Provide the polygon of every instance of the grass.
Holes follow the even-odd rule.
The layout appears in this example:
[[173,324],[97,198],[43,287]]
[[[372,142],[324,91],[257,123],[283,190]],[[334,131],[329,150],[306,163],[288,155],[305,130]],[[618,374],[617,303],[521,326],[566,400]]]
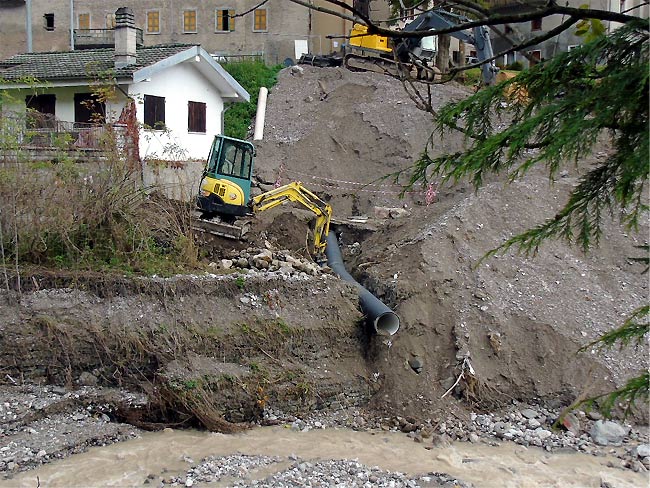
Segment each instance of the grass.
[[228,63],[223,64],[224,69],[230,73],[237,82],[241,84],[250,94],[250,102],[246,103],[238,103],[231,105],[225,114],[224,119],[225,135],[241,139],[245,139],[248,133],[252,118],[255,116],[260,86],[270,88],[276,84],[277,80],[277,73],[282,69],[282,65],[277,65],[272,67],[268,67],[262,62],[244,61],[246,62]]

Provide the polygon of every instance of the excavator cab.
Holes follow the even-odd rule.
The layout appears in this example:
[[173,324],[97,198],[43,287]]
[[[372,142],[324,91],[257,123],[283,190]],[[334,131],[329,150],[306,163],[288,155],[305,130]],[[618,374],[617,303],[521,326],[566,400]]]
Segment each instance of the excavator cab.
[[197,205],[200,210],[206,214],[211,215],[217,214],[222,215],[243,216],[251,213],[251,208],[247,205],[251,198],[251,178],[255,154],[255,148],[250,142],[221,135],[217,135],[214,139],[200,184]]

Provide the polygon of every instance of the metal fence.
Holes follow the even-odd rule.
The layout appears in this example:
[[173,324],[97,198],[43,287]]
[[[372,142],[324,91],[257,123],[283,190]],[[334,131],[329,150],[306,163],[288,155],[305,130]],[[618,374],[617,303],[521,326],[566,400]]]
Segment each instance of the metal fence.
[[12,140],[19,144],[24,149],[94,150],[102,150],[111,135],[119,147],[123,147],[126,130],[126,124],[99,124],[61,121],[50,115],[44,114],[30,114],[26,117],[4,116],[0,122],[0,134],[5,141]]
[[244,54],[211,53],[212,58],[220,63],[238,62],[249,61],[255,61],[264,62],[264,51]]

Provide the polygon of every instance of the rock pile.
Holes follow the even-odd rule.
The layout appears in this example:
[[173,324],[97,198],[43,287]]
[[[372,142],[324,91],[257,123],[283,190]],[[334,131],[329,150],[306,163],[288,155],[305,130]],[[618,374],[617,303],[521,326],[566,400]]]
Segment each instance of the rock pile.
[[[356,461],[346,460],[329,460],[312,463],[291,454],[288,458],[260,456],[239,455],[209,457],[187,471],[186,475],[163,480],[163,485],[192,487],[197,483],[233,482],[228,486],[241,487],[274,487],[278,488],[302,486],[380,487],[402,488],[413,487],[468,487],[472,486],[445,474],[433,473],[416,477],[410,477],[402,473],[384,471],[376,467],[368,467]],[[290,466],[262,479],[253,479],[257,471],[272,464],[286,463],[291,462]]]
[[217,263],[213,262],[209,264],[211,268],[219,270],[231,270],[246,273],[259,271],[279,274],[285,276],[315,276],[321,274],[324,269],[316,263],[303,258],[293,256],[288,250],[273,251],[269,249],[262,249],[248,248],[240,252],[232,251],[228,257],[223,259]]
[[[428,448],[446,445],[453,441],[493,444],[503,441],[511,441],[520,445],[538,447],[550,452],[568,449],[596,456],[611,455],[620,459],[620,464],[616,466],[642,472],[650,470],[650,447],[648,433],[617,422],[603,421],[596,411],[568,413],[565,417],[565,422],[555,425],[561,411],[541,406],[526,406],[518,405],[499,415],[494,413],[481,414],[471,413],[466,422],[453,416],[437,422],[430,420],[424,422],[404,417],[380,417],[368,416],[359,408],[343,408],[316,412],[310,417],[300,418],[276,410],[265,412],[264,419],[273,418],[272,424],[283,423],[290,424],[292,430],[302,432],[317,429],[342,426],[356,430],[379,429],[386,431],[402,432]],[[566,417],[573,417],[567,428]]]

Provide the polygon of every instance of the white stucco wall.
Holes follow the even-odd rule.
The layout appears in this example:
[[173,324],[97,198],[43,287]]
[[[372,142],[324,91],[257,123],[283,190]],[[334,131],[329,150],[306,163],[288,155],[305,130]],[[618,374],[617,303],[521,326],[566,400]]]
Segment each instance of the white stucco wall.
[[[165,115],[166,131],[154,130],[142,130],[140,140],[140,155],[145,159],[186,160],[206,160],[214,136],[221,132],[223,107],[223,102],[215,87],[192,66],[196,63],[193,59],[166,69],[158,73],[149,80],[130,85],[128,93],[138,101],[137,115],[139,123],[144,123],[144,95],[153,95],[165,98]],[[188,101],[201,102],[206,103],[206,134],[188,133]]]

